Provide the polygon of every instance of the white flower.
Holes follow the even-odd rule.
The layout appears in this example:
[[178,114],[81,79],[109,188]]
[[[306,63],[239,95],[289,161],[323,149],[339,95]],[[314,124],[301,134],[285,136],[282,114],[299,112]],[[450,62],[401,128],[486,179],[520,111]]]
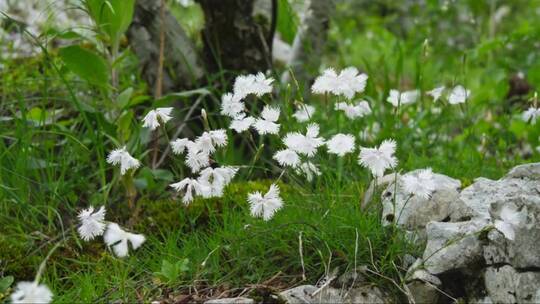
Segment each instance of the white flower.
[[[208,151],[202,150],[199,144],[190,141],[187,145],[188,152],[185,161],[186,165],[189,166],[194,173],[199,172],[203,168],[210,166],[210,155]],[[208,145],[206,148],[209,149]]]
[[170,143],[174,154],[181,154],[185,151],[189,143],[193,144],[193,142],[192,142],[186,138],[181,138],[183,139],[177,139],[173,141]]
[[11,302],[15,304],[18,303],[42,303],[46,304],[52,302],[53,295],[49,288],[43,284],[39,284],[36,282],[18,282],[11,296]]
[[333,93],[334,89],[338,86],[338,81],[336,72],[331,68],[329,68],[324,71],[322,75],[318,76],[315,80],[311,88],[312,92],[316,94]]
[[448,98],[448,102],[453,105],[456,104],[463,103],[467,100],[470,95],[470,90],[465,89],[462,85],[458,85],[454,87],[450,93]]
[[206,191],[201,195],[204,197],[221,197],[224,189],[230,182],[237,173],[238,169],[233,167],[211,168],[210,167],[201,171],[197,181],[201,184],[206,186],[201,190]]
[[273,78],[266,78],[262,72],[260,72],[256,75],[241,75],[235,78],[235,82],[233,87],[234,93],[233,99],[237,101],[241,100],[250,94],[254,94],[260,97],[265,94],[272,92],[272,86]]
[[383,177],[385,169],[394,168],[397,164],[397,159],[394,155],[396,147],[396,142],[393,140],[386,140],[377,148],[361,148],[359,158],[359,164],[370,169],[373,175],[377,177]]
[[231,122],[231,124],[229,128],[234,130],[239,133],[243,132],[249,129],[255,122],[255,118],[248,116],[244,117],[241,117],[237,118]]
[[276,108],[266,105],[261,113],[261,118],[256,119],[254,126],[260,135],[269,134],[278,134],[279,132],[280,125],[275,122],[279,119],[280,112],[279,108]]
[[338,76],[333,69],[326,69],[321,76],[317,77],[317,78],[312,86],[312,92],[317,94],[332,93],[335,95],[342,95],[350,99],[352,99],[355,93],[364,91],[368,77],[366,74],[359,74],[359,71],[354,67],[349,67],[342,70]]
[[167,107],[165,108],[157,108],[154,110],[149,111],[147,115],[143,118],[143,127],[146,127],[152,129],[150,130],[154,130],[160,126],[160,123],[165,123],[171,119],[173,118],[170,115],[173,109],[172,107]]
[[113,165],[120,165],[121,175],[123,175],[130,169],[136,169],[140,166],[140,162],[129,154],[126,149],[126,146],[122,147],[122,148],[111,151],[107,158],[107,162]]
[[401,106],[409,104],[415,103],[420,95],[420,91],[418,90],[414,90],[402,92],[400,92],[397,90],[392,89],[389,93],[387,100],[389,102],[395,107]]
[[244,103],[238,100],[235,100],[233,94],[229,93],[222,95],[221,111],[220,114],[228,116],[232,118],[235,118],[243,114],[245,107]]
[[354,67],[349,67],[341,71],[338,77],[338,88],[333,92],[337,95],[343,95],[349,99],[352,99],[355,93],[364,91],[368,77],[366,74],[359,74],[359,71]]
[[402,187],[407,194],[416,196],[422,199],[426,200],[430,198],[435,188],[435,183],[431,167],[419,171],[414,174],[407,174],[401,177],[402,183]]
[[212,190],[208,188],[208,185],[206,185],[197,180],[189,178],[186,178],[181,181],[170,185],[173,188],[178,192],[184,191],[184,195],[182,199],[183,203],[187,205],[194,200],[194,195],[204,196]]
[[104,235],[104,241],[107,246],[111,247],[113,251],[117,257],[125,257],[129,255],[129,251],[128,242],[130,243],[133,250],[139,248],[146,240],[144,235],[131,233],[123,230],[117,223],[111,223],[107,225],[107,229]]
[[250,205],[250,209],[252,217],[262,217],[266,221],[270,220],[273,216],[277,210],[281,209],[283,205],[283,202],[279,195],[279,188],[276,184],[272,184],[268,192],[263,196],[259,191],[252,193],[248,194],[248,201]]
[[312,163],[308,161],[301,164],[295,169],[298,174],[302,174],[306,176],[307,181],[310,182],[313,180],[314,176],[319,176],[321,175],[321,171]]
[[513,204],[507,204],[502,207],[500,213],[500,220],[495,220],[494,224],[495,228],[501,232],[507,239],[511,240],[515,240],[515,228],[520,226],[525,220],[527,215],[526,209],[520,212],[518,210],[517,206]]
[[99,210],[94,213],[94,208],[92,207],[83,210],[78,214],[78,218],[81,224],[78,229],[79,234],[84,241],[89,241],[98,236],[102,235],[105,230],[106,225],[104,221],[106,211],[103,205]]
[[296,132],[288,133],[285,137],[283,141],[288,148],[298,153],[311,157],[317,152],[317,148],[324,144],[324,138],[318,137],[319,133],[319,126],[314,123],[308,125],[306,135]]
[[299,122],[306,122],[310,120],[315,112],[315,107],[314,107],[310,105],[302,104],[302,106],[301,104],[293,115],[294,118]]
[[371,113],[372,111],[367,101],[360,101],[355,104],[351,104],[344,102],[340,102],[335,104],[335,110],[342,110],[347,118],[352,119],[360,118]]
[[540,118],[540,108],[530,107],[529,109],[522,113],[522,119],[526,122],[530,122],[531,124],[535,124],[539,116]]
[[294,168],[295,167],[300,163],[300,158],[298,154],[294,151],[289,149],[287,149],[276,152],[273,157],[281,166],[289,166]]
[[326,143],[327,148],[329,153],[336,154],[341,157],[348,153],[354,152],[355,146],[355,139],[353,135],[347,134],[336,134],[329,140]]
[[[222,129],[205,132],[194,141],[199,150],[209,154],[215,152],[217,147],[223,147],[227,145],[227,137],[226,130]],[[188,148],[189,150],[189,145]]]
[[444,93],[445,87],[443,86],[439,86],[441,87],[437,87],[425,93],[428,95],[432,97],[433,99],[433,101],[437,101],[442,95],[443,91]]

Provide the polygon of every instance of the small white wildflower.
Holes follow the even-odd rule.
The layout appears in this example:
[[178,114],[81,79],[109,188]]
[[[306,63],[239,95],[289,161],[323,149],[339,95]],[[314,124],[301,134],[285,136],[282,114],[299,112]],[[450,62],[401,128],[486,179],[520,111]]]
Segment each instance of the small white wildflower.
[[297,167],[300,162],[300,158],[298,154],[294,151],[289,149],[286,149],[276,152],[273,157],[281,166]]
[[350,119],[354,119],[363,117],[366,115],[371,114],[372,111],[367,101],[360,101],[355,104],[351,104],[344,102],[340,102],[335,104],[335,110],[340,110],[344,111],[345,116]]
[[[198,172],[203,168],[207,168],[210,164],[210,156],[209,152],[202,149],[199,144],[190,141],[187,145],[188,152],[185,161],[186,165],[195,173]],[[210,146],[206,146],[207,150]]]
[[283,202],[279,195],[280,195],[279,187],[275,184],[272,184],[268,192],[263,196],[259,191],[252,193],[248,194],[248,201],[250,205],[250,209],[252,217],[262,217],[266,221],[270,220],[274,216],[275,212],[282,208]]
[[315,94],[319,94],[332,93],[333,91],[338,85],[337,75],[334,69],[328,68],[321,75],[316,78],[311,88],[312,92]]
[[266,105],[261,113],[261,118],[256,119],[255,124],[254,122],[254,127],[260,135],[269,134],[279,134],[280,125],[275,122],[279,119],[280,112],[279,108],[276,108]]
[[301,104],[293,115],[294,118],[300,123],[309,121],[313,116],[315,112],[315,107],[305,104]]
[[318,137],[319,133],[319,128],[318,124],[310,123],[307,128],[306,135],[296,132],[288,133],[285,137],[283,141],[288,148],[298,153],[303,154],[310,157],[316,154],[318,148],[324,144],[324,140],[322,137]]
[[201,189],[204,191],[207,191],[202,194],[203,197],[222,197],[224,189],[230,182],[236,174],[239,169],[232,167],[210,168],[210,167],[201,171],[198,179],[196,180],[201,184],[206,186]]
[[170,184],[170,186],[178,192],[184,191],[184,194],[182,200],[185,205],[187,205],[194,200],[194,195],[198,195],[202,196],[209,192],[208,186],[195,179],[186,178],[181,181],[176,183]]
[[143,127],[149,128],[152,130],[154,130],[159,127],[161,123],[165,123],[171,119],[173,118],[170,115],[173,109],[172,107],[167,107],[163,108],[157,108],[154,110],[149,111],[147,115],[143,118]]
[[432,97],[434,102],[436,102],[442,95],[445,89],[444,85],[439,87],[437,87],[431,90],[426,92],[426,94]]
[[84,241],[88,241],[94,238],[103,234],[105,230],[106,225],[104,221],[106,211],[103,205],[99,210],[94,213],[94,208],[92,207],[83,210],[78,214],[78,218],[81,224],[78,229],[79,234]]
[[268,79],[261,71],[254,76],[254,80],[252,89],[251,93],[252,93],[259,97],[272,92],[272,84],[274,80],[274,79],[270,77]]
[[402,181],[402,187],[407,194],[416,196],[422,199],[426,200],[430,198],[435,188],[435,183],[431,167],[419,171],[414,174],[407,174],[401,177]]
[[329,153],[336,154],[339,156],[343,157],[345,154],[353,152],[355,148],[355,139],[353,135],[347,134],[336,134],[329,140],[326,143],[327,148]]
[[397,164],[397,159],[394,155],[396,147],[396,142],[393,140],[386,140],[377,148],[361,148],[359,158],[359,164],[370,169],[373,175],[377,177],[382,177],[386,169],[394,168]]
[[114,223],[107,224],[107,229],[104,235],[104,241],[107,246],[111,247],[113,251],[117,257],[125,257],[129,255],[129,251],[128,242],[130,243],[133,250],[139,248],[146,240],[144,235],[131,233],[123,230],[118,224]]
[[523,121],[528,122],[532,123],[530,124],[535,124],[537,119],[540,117],[540,108],[530,107],[529,109],[522,113],[522,117]]
[[241,75],[236,78],[233,87],[234,95],[233,99],[237,101],[241,100],[250,94],[254,94],[260,97],[265,94],[272,92],[272,82],[275,80],[272,78],[268,78],[262,73],[260,72],[256,75]]
[[448,102],[453,105],[463,103],[469,98],[470,94],[470,90],[468,90],[462,86],[460,85],[456,85],[451,91],[448,98]]
[[301,164],[295,169],[298,174],[302,174],[305,175],[308,182],[311,182],[315,176],[319,176],[321,175],[321,171],[316,167],[316,165],[311,162],[308,161]]
[[170,143],[172,148],[173,153],[178,155],[184,153],[189,143],[191,143],[193,144],[190,140],[186,138],[181,138],[183,139],[177,139],[173,141]]
[[245,107],[245,106],[243,102],[234,99],[234,98],[233,94],[229,93],[222,95],[221,111],[220,114],[228,116],[234,119],[235,118],[239,116],[244,113]]
[[244,117],[236,118],[236,119],[232,121],[229,128],[234,130],[239,133],[243,132],[249,129],[255,122],[255,118],[248,116]]
[[196,139],[195,143],[199,150],[204,152],[208,154],[215,152],[216,148],[223,147],[227,145],[227,136],[226,131],[222,129],[205,132]]
[[525,220],[527,215],[526,209],[520,212],[518,210],[517,205],[513,204],[507,204],[502,207],[500,213],[500,220],[495,220],[494,224],[495,228],[501,232],[507,239],[511,240],[515,240],[515,228],[520,226]]
[[400,92],[397,90],[392,89],[389,93],[387,100],[390,103],[395,107],[406,105],[410,104],[415,103],[420,95],[420,91],[418,90],[414,90],[402,92]]
[[11,302],[15,304],[22,303],[40,303],[47,304],[52,301],[53,295],[49,288],[43,284],[39,284],[36,282],[19,282],[16,286],[13,293],[11,295]]
[[137,169],[140,165],[140,161],[132,157],[127,151],[125,146],[121,148],[111,151],[107,158],[107,162],[113,165],[120,165],[121,175],[124,175],[128,170],[133,169]]

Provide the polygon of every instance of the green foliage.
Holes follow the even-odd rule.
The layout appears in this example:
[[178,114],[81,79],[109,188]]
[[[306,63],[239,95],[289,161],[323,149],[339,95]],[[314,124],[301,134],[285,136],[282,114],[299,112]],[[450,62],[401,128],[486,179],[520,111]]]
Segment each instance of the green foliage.
[[156,276],[166,283],[170,284],[176,282],[181,276],[183,274],[189,271],[189,259],[183,259],[178,261],[172,262],[167,261],[169,260],[163,260],[160,271],[155,273]]
[[77,45],[74,45],[62,48],[58,51],[60,56],[69,69],[80,77],[92,84],[100,86],[106,86],[109,81],[109,69],[105,60],[99,55],[92,51]]
[[292,44],[298,28],[299,20],[298,16],[292,7],[288,0],[279,0],[277,6],[278,4],[277,23],[277,31],[285,42]]
[[83,0],[91,17],[98,27],[107,37],[111,42],[112,45],[117,44],[121,37],[128,28],[131,23],[133,16],[135,0]]

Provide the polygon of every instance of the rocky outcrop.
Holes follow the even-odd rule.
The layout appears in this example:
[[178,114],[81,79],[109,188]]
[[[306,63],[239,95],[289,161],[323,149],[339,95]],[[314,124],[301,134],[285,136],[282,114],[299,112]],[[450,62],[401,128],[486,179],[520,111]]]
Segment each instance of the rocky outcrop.
[[[540,208],[540,162],[515,167],[509,173],[499,180],[479,178],[471,185],[459,192],[459,184],[449,177],[436,175],[438,187],[430,198],[425,200],[413,200],[413,197],[407,197],[398,185],[390,185],[382,194],[384,209],[381,219],[413,233],[425,237],[426,245],[422,258],[417,260],[409,269],[407,276],[407,286],[416,302],[449,302],[459,298],[468,302],[519,303],[530,303],[540,300]],[[401,217],[391,217],[390,206],[401,213]]]

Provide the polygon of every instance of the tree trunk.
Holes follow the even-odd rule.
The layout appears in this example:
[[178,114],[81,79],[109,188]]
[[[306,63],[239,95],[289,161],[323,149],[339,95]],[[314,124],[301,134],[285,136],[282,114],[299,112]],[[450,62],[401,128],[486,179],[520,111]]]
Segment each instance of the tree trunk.
[[[197,82],[204,74],[204,70],[201,64],[200,59],[193,43],[171,13],[166,9],[163,14],[164,33],[164,64],[162,84],[162,90],[163,94],[195,86]],[[160,17],[160,0],[137,0],[133,20],[127,34],[131,46],[139,60],[142,68],[142,75],[153,90],[156,86],[159,61],[160,35],[162,25],[162,21]]]
[[210,72],[217,72],[223,70],[228,70],[252,72],[265,71],[271,68],[271,46],[268,39],[271,35],[270,27],[270,22],[265,18],[253,18],[254,0],[197,0],[203,10],[205,18],[205,26],[202,32],[205,61]]
[[[288,64],[302,88],[301,88],[306,94],[313,79],[317,75],[321,61],[320,59],[326,42],[330,19],[335,9],[335,0],[310,0],[307,4],[304,15],[293,43],[292,50],[292,54]],[[283,82],[289,82],[291,78],[290,74],[286,72],[283,78]]]

